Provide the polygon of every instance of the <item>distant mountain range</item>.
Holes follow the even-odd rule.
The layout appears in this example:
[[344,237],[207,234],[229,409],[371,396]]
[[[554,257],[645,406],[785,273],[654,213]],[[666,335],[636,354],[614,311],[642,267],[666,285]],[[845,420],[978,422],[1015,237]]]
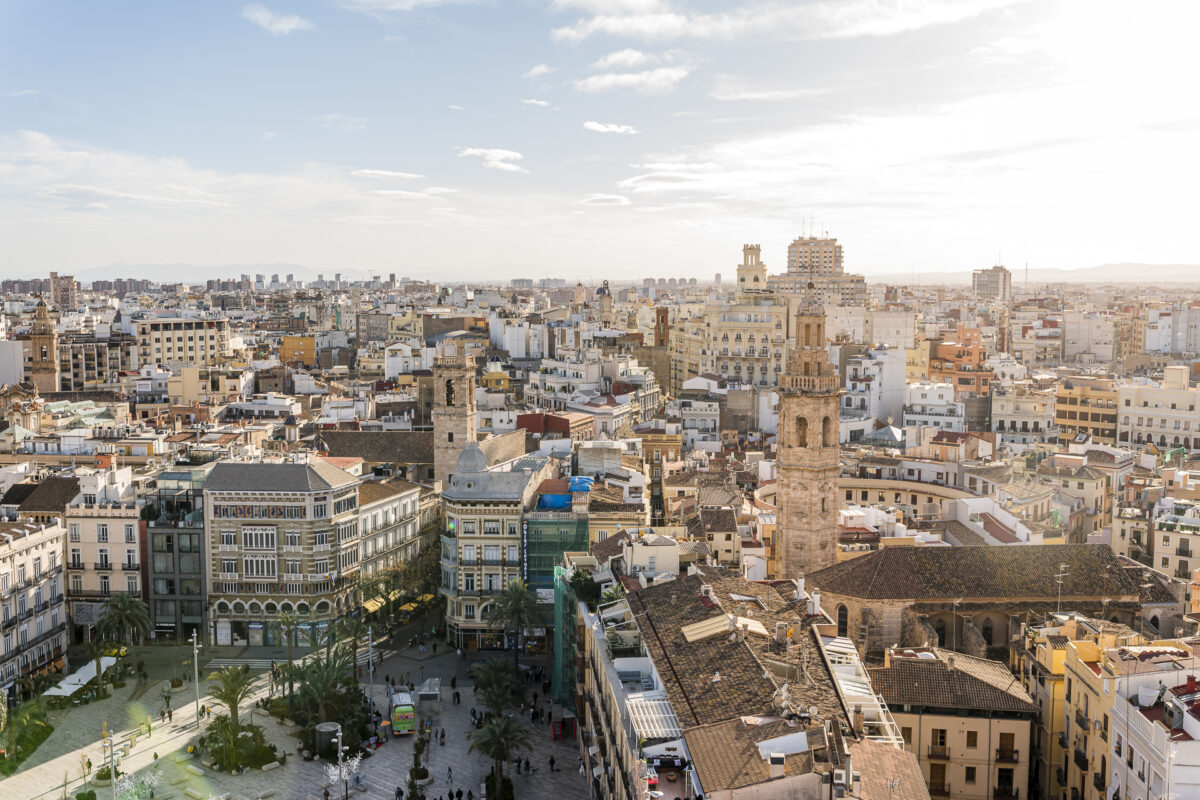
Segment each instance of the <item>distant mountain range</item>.
[[[1156,283],[1169,283],[1200,284],[1200,265],[1190,264],[1150,264],[1124,262],[1070,270],[1054,268],[1029,268],[1028,280],[1031,284],[1064,283],[1146,283],[1149,279]],[[899,284],[948,285],[970,285],[972,269],[951,272],[886,272],[865,273],[869,281],[879,283],[894,282]],[[1025,269],[1021,267],[1010,267],[1014,287],[1022,285],[1026,279]]]

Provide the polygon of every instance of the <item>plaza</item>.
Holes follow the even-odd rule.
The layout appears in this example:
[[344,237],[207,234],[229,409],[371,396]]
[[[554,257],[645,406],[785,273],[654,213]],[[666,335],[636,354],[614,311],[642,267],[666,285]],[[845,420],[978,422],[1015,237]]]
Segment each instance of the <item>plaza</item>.
[[[261,726],[270,742],[287,755],[286,762],[274,769],[237,775],[215,772],[187,754],[186,747],[198,737],[195,687],[190,681],[171,695],[172,719],[160,725],[159,713],[168,681],[153,678],[140,687],[134,680],[105,700],[49,713],[55,730],[13,776],[0,781],[0,796],[17,800],[47,800],[72,797],[83,788],[95,788],[98,800],[108,800],[113,788],[82,784],[83,758],[90,758],[93,772],[107,762],[99,740],[104,725],[114,734],[122,773],[147,771],[157,762],[161,775],[154,800],[208,800],[213,797],[289,800],[321,799],[327,783],[326,764],[299,758],[295,731],[252,707],[271,692],[267,672],[255,676],[254,693],[241,707],[241,718]],[[383,662],[376,667],[373,700],[386,717],[387,704],[386,676],[399,680],[407,673],[415,683],[434,676],[442,679],[441,699],[430,712],[418,711],[422,721],[428,719],[435,730],[445,729],[445,746],[432,739],[423,760],[434,782],[425,789],[427,799],[444,798],[459,789],[479,799],[492,761],[468,750],[473,690],[467,672],[473,660],[461,659],[442,643],[437,654],[406,647],[398,652],[383,646]],[[519,754],[530,761],[531,774],[513,775],[515,796],[520,799],[578,798],[587,795],[587,785],[578,768],[578,747],[575,738],[553,741],[548,724],[532,726],[527,713],[514,715],[530,733],[532,749]],[[365,789],[348,788],[349,798],[393,800],[397,786],[407,791],[408,772],[412,762],[412,736],[393,738],[360,763]],[[221,665],[244,663],[260,669],[287,656],[275,648],[205,648],[201,666],[201,702],[218,715],[226,710],[206,695],[206,674]],[[130,659],[145,659],[153,677],[152,658],[176,665],[191,654],[187,647],[138,648]],[[343,797],[343,785],[328,785],[331,799]],[[453,704],[452,677],[461,696],[461,704]],[[368,678],[364,667],[359,680],[366,690]],[[548,701],[539,697],[539,707],[549,711]],[[554,756],[557,770],[549,770],[549,757]],[[144,733],[147,716],[151,720],[149,736]],[[494,658],[511,658],[511,654],[497,653]],[[511,761],[504,772],[511,775]]]

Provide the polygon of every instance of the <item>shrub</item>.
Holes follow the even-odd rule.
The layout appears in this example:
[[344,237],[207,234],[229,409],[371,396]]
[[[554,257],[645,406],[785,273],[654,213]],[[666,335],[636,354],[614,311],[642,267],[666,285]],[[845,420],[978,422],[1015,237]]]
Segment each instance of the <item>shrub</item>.
[[512,779],[506,776],[503,781],[503,793],[497,793],[494,786],[495,782],[495,773],[488,775],[485,780],[485,784],[487,788],[487,798],[496,798],[499,800],[514,800],[514,789]]
[[182,676],[175,676],[171,678],[170,684],[172,688],[178,688],[182,687],[184,682]]
[[93,788],[88,790],[79,792],[75,796],[76,800],[96,800],[97,796],[96,792]]

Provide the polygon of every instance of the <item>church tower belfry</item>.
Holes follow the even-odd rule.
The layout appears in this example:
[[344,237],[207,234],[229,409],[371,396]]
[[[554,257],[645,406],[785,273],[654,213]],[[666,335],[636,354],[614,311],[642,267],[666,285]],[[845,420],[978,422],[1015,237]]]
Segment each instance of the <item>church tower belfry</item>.
[[49,315],[49,309],[44,299],[39,299],[28,336],[30,348],[29,378],[39,393],[48,393],[60,391],[60,375],[58,351],[58,337],[54,322]]
[[450,477],[456,466],[459,455],[468,443],[477,441],[478,410],[475,397],[476,379],[474,363],[464,355],[455,352],[436,357],[433,368],[434,384],[434,406],[432,412],[432,419],[434,431],[434,479],[442,481],[444,486],[448,486]]
[[777,518],[778,528],[775,559],[777,573],[773,577],[791,579],[836,563],[839,460],[839,434],[840,378],[829,361],[826,347],[826,322],[824,308],[810,289],[795,313],[793,335],[795,344],[779,384]]

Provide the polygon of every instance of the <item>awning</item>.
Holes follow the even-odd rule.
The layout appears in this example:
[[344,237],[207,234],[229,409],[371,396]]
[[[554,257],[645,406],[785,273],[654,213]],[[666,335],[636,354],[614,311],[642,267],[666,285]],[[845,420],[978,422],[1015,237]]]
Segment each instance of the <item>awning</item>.
[[417,601],[422,603],[431,601],[435,598],[433,594],[424,594],[417,598]]
[[369,613],[373,613],[379,610],[383,606],[383,601],[378,599],[369,599],[363,602],[363,608]]
[[409,603],[400,607],[398,610],[404,612],[409,612],[414,611],[417,607],[415,603]]

